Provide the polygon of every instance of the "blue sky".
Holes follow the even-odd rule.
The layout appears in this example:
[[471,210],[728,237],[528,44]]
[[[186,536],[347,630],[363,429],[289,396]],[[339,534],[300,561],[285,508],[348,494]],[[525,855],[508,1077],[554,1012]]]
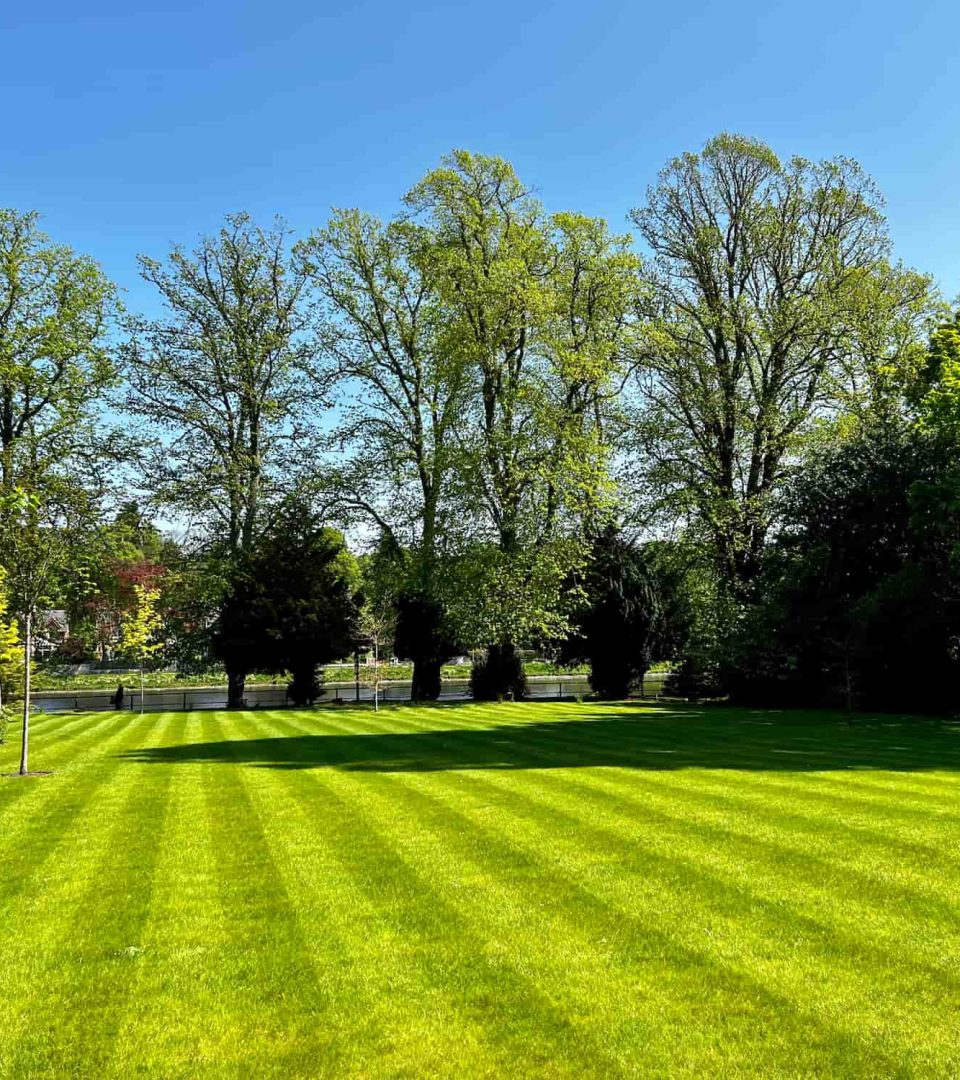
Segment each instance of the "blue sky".
[[299,233],[322,223],[332,205],[356,205],[387,216],[410,185],[454,145],[508,157],[549,207],[606,215],[618,228],[666,160],[724,128],[760,137],[782,155],[855,156],[885,193],[896,251],[906,262],[935,274],[950,299],[960,291],[960,6],[954,2],[671,3],[479,3],[366,2],[329,4],[292,0],[255,3],[50,1],[0,5],[0,204],[41,210],[48,233],[98,258],[136,307],[148,302],[136,280],[135,253],[162,255],[172,240],[192,241],[230,210],[245,209],[264,219],[281,212]]

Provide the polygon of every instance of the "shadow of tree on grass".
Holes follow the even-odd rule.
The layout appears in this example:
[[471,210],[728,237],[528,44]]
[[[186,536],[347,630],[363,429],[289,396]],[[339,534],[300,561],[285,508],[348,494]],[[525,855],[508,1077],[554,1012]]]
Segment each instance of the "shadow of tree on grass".
[[479,769],[556,769],[614,767],[644,770],[670,770],[691,768],[798,772],[867,769],[901,771],[960,770],[960,722],[893,716],[852,717],[826,713],[676,707],[586,706],[585,714],[574,719],[541,720],[485,727],[447,727],[429,731],[311,734],[246,739],[240,738],[129,750],[119,756],[131,761],[170,764],[181,762],[225,762],[280,769],[330,768],[353,771],[408,772]]

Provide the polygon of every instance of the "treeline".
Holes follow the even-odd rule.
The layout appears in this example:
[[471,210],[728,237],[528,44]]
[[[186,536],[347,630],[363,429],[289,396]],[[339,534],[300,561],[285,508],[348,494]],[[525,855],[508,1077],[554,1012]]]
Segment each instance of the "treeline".
[[[611,698],[631,691],[653,660],[673,660],[684,691],[762,701],[944,710],[957,708],[960,682],[960,329],[929,278],[894,260],[878,190],[853,160],[781,161],[765,145],[724,134],[668,163],[630,218],[635,230],[622,236],[597,217],[547,212],[505,160],[456,151],[410,190],[388,222],[357,209],[337,211],[308,237],[232,214],[217,234],[139,264],[158,301],[153,317],[126,311],[94,262],[46,239],[34,214],[0,210],[0,547],[10,612],[2,626],[23,638],[42,609],[68,609],[75,637],[60,652],[104,656],[120,648],[191,669],[221,661],[236,705],[251,671],[290,672],[297,701],[315,697],[317,666],[372,643],[414,663],[414,698],[435,698],[444,661],[474,650],[473,693],[484,699],[524,692],[521,648],[590,663],[595,691]],[[156,611],[159,628],[150,643],[132,628]],[[0,641],[0,667],[9,690],[14,663]],[[176,544],[155,523],[175,522],[185,530]]]

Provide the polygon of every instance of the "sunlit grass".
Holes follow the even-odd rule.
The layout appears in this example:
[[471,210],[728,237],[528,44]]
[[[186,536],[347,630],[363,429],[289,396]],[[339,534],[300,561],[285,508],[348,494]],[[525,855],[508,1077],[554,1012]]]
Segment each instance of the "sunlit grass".
[[[960,733],[951,722],[734,710],[546,703],[508,705],[235,713],[58,715],[35,721],[32,764],[53,776],[0,782],[0,1073],[5,1076],[775,1076],[951,1076],[960,1072]],[[0,772],[15,768],[18,733],[0,751]]]

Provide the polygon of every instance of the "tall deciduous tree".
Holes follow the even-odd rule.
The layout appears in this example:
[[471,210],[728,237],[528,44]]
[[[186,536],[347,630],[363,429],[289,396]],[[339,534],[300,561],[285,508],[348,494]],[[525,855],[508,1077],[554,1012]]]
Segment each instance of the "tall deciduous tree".
[[[267,230],[256,225],[245,213],[230,216],[216,236],[203,238],[192,255],[176,245],[165,264],[143,256],[140,261],[142,276],[157,288],[167,312],[162,319],[135,319],[127,348],[129,387],[125,406],[132,413],[146,418],[160,435],[145,478],[159,500],[182,514],[194,514],[206,526],[208,537],[232,559],[250,550],[264,522],[264,509],[284,486],[295,482],[298,440],[304,435],[300,408],[305,392],[299,369],[302,352],[304,274],[287,258],[287,232],[279,223]],[[243,674],[228,669],[230,704],[239,704],[243,694]]]
[[568,562],[582,556],[578,522],[596,503],[604,488],[604,454],[596,423],[598,404],[618,371],[637,265],[623,238],[610,237],[601,223],[568,214],[549,219],[506,161],[457,151],[423,179],[406,197],[413,216],[429,232],[447,326],[446,340],[468,372],[469,397],[458,417],[457,434],[461,453],[461,504],[474,522],[474,540],[496,545],[476,566],[490,569],[492,577],[472,584],[478,596],[503,599],[486,610],[487,644],[497,652],[497,670],[515,670],[511,657],[521,637],[558,630],[562,624],[557,603]]
[[467,450],[468,487],[475,492],[502,549],[511,553],[523,543],[523,513],[530,505],[540,470],[552,447],[548,432],[535,421],[535,410],[542,397],[545,368],[534,348],[536,327],[550,309],[546,282],[552,261],[546,221],[539,203],[529,193],[506,161],[458,151],[425,177],[407,196],[408,205],[433,235],[435,261],[445,288],[444,298],[455,348],[475,377],[477,391],[461,419],[460,437]]
[[202,238],[192,255],[175,245],[165,264],[143,255],[140,259],[142,277],[157,288],[167,313],[159,320],[134,319],[127,348],[129,391],[125,403],[128,410],[151,421],[162,437],[147,477],[157,496],[176,510],[196,513],[232,554],[249,547],[261,524],[263,507],[280,483],[278,466],[293,464],[283,457],[300,431],[297,421],[304,388],[297,367],[303,353],[303,275],[287,259],[287,231],[278,223],[268,230],[258,226],[244,213],[229,216],[216,236]]
[[[403,578],[392,587],[406,614],[432,612],[417,622],[416,642],[410,637],[414,698],[435,698],[439,692],[439,668],[449,655],[449,635],[443,634],[443,606],[438,574],[454,528],[451,493],[457,462],[456,426],[467,399],[469,375],[460,353],[450,345],[441,278],[428,230],[406,219],[384,224],[370,216],[353,210],[336,212],[326,227],[298,247],[302,263],[321,296],[320,353],[334,360],[340,422],[330,438],[338,460],[326,475],[326,488],[347,518],[359,514],[375,526],[398,556],[391,566]],[[325,367],[318,375],[324,384],[331,373]]]
[[644,406],[639,432],[650,480],[672,506],[688,512],[705,528],[711,540],[720,577],[735,593],[757,573],[772,517],[773,498],[812,421],[847,401],[859,386],[874,385],[881,367],[897,363],[903,348],[916,339],[917,320],[930,303],[929,280],[889,263],[890,247],[878,192],[856,163],[845,158],[815,163],[798,158],[782,163],[769,148],[754,140],[726,133],[711,140],[699,154],[688,153],[669,163],[633,218],[654,257],[648,279],[654,296],[641,381]]
[[593,531],[607,506],[610,484],[608,469],[611,448],[619,439],[624,421],[618,398],[635,365],[638,328],[637,312],[646,289],[638,275],[643,263],[631,248],[630,236],[612,234],[603,219],[562,212],[551,219],[552,268],[548,280],[550,305],[537,333],[536,345],[548,361],[550,376],[545,385],[551,394],[545,403],[553,443],[544,518],[551,529],[558,515],[573,513],[577,520]]
[[108,326],[115,309],[115,290],[92,259],[53,242],[38,229],[38,214],[0,208],[0,483],[8,495],[18,486],[38,491],[41,485],[70,480],[69,469],[93,473],[97,465],[90,452],[94,403],[116,377],[107,335]]

